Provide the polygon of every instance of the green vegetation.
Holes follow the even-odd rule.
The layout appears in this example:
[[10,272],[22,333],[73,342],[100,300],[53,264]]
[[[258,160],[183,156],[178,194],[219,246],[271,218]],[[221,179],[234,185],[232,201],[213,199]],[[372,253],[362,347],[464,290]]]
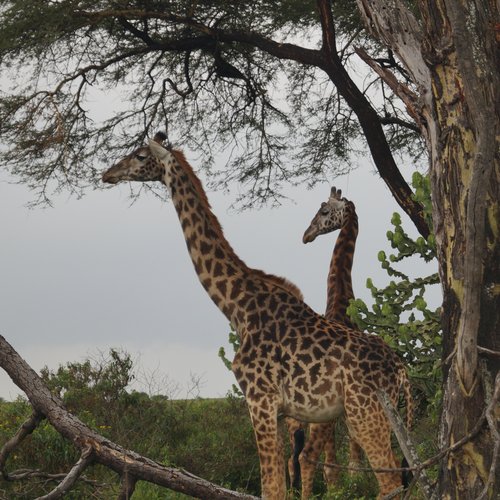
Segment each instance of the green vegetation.
[[[44,379],[53,391],[60,394],[68,408],[90,427],[111,440],[166,465],[183,468],[194,474],[229,488],[258,494],[260,488],[259,467],[253,432],[244,400],[230,397],[215,400],[173,400],[166,396],[150,396],[144,393],[126,390],[132,378],[132,363],[129,354],[111,350],[108,359],[102,362],[67,363],[54,373],[44,370]],[[10,458],[6,467],[10,472],[24,468],[37,469],[49,473],[63,473],[69,471],[79,457],[72,445],[58,434],[45,420]],[[80,482],[67,498],[73,499],[116,498],[119,487],[119,476],[101,466],[94,466],[86,470],[85,477],[96,483]],[[31,407],[22,397],[13,402],[0,402],[0,446],[11,437],[31,413]],[[0,498],[32,499],[50,491],[56,483],[39,478],[23,481],[0,483]],[[185,498],[173,492],[145,483],[138,483],[133,499]]]
[[[387,232],[387,237],[395,253],[388,256],[383,250],[378,253],[378,259],[391,279],[387,285],[381,288],[374,285],[372,279],[367,279],[367,287],[371,292],[374,302],[370,308],[360,299],[352,300],[347,312],[360,329],[377,333],[401,356],[407,366],[420,412],[427,415],[429,411],[437,418],[441,397],[441,352],[442,336],[440,320],[440,307],[430,308],[427,303],[426,298],[430,286],[439,284],[439,278],[436,272],[423,277],[411,277],[394,266],[405,261],[410,262],[414,259],[422,259],[426,262],[436,261],[436,250],[434,238],[431,234],[427,240],[421,236],[413,240],[403,228],[400,214],[394,213],[391,222],[395,229]],[[412,177],[416,200],[424,207],[426,220],[431,228],[431,208],[429,179],[416,172]]]

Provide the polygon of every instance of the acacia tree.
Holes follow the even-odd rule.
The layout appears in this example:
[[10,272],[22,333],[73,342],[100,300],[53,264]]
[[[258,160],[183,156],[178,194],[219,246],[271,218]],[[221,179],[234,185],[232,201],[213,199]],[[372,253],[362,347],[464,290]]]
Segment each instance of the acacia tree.
[[[238,181],[248,185],[246,204],[279,197],[279,186],[284,182],[321,179],[333,161],[343,169],[358,140],[363,139],[383,180],[424,237],[430,234],[421,209],[400,173],[394,155],[402,146],[417,151],[422,136],[430,159],[433,222],[444,297],[443,312],[444,405],[440,433],[441,449],[462,440],[466,443],[445,456],[440,468],[439,493],[446,498],[487,497],[500,488],[495,474],[500,440],[493,409],[498,382],[500,314],[499,189],[499,24],[498,4],[490,0],[417,0],[357,0],[358,12],[347,2],[282,0],[246,2],[179,0],[92,1],[88,0],[32,1],[1,1],[0,63],[17,87],[0,99],[0,131],[6,143],[1,152],[3,160],[20,179],[35,188],[43,199],[49,187],[78,187],[96,173],[88,164],[97,157],[139,142],[155,127],[165,126],[210,158],[215,143],[242,145],[218,180],[222,184]],[[130,91],[125,105],[103,122],[93,121],[87,104],[95,95],[93,89],[113,89],[119,84]],[[379,79],[382,98],[371,98],[372,82],[360,89],[349,66],[355,50]],[[276,84],[286,88],[286,100],[272,89]],[[295,140],[297,130],[305,140]]]
[[[238,3],[223,0],[202,2],[189,0],[78,1],[28,2],[3,0],[0,57],[0,64],[12,74],[16,71],[15,90],[4,93],[0,102],[0,131],[8,147],[3,156],[4,162],[45,201],[51,185],[77,187],[97,176],[90,164],[100,155],[115,156],[161,126],[174,137],[210,158],[215,144],[237,144],[226,169],[215,180],[224,185],[236,181],[249,186],[242,198],[246,206],[280,197],[280,185],[285,182],[318,182],[326,171],[345,172],[356,137],[366,141],[377,169],[394,196],[425,237],[428,233],[420,205],[411,198],[411,190],[399,171],[390,144],[413,146],[418,142],[418,129],[405,118],[390,96],[377,108],[363,89],[358,88],[346,69],[354,40],[367,40],[351,2],[341,1],[335,9],[343,44],[337,48],[330,2],[319,1],[320,16],[314,1],[281,0]],[[124,88],[126,107],[121,106],[104,122],[93,122],[88,103],[96,98],[94,88],[113,89],[120,83]],[[323,34],[324,41],[319,49],[278,41],[306,36],[309,31],[313,37]],[[278,81],[286,88],[287,100],[273,89]],[[297,130],[306,139],[297,141]],[[387,136],[383,129],[384,122],[389,127]],[[384,59],[397,66],[393,58]]]

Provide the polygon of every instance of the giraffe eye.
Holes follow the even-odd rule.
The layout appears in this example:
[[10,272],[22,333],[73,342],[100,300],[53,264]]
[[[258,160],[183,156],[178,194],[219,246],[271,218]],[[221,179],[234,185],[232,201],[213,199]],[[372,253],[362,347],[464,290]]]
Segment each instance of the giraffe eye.
[[329,211],[329,209],[327,208],[325,208],[321,210],[321,214],[324,215],[328,215]]
[[146,158],[146,156],[138,154],[136,154],[136,158],[140,161],[144,161]]

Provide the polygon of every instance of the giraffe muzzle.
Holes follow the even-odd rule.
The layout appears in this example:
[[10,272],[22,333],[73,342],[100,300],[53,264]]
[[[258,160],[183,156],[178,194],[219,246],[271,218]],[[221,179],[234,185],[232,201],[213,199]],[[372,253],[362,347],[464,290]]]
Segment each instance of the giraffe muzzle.
[[102,176],[102,181],[105,183],[113,184],[117,184],[121,179],[118,173],[115,168],[116,167],[111,167],[111,168],[104,172]]
[[312,242],[316,237],[316,235],[312,228],[308,228],[305,232],[303,236],[302,240],[304,244]]

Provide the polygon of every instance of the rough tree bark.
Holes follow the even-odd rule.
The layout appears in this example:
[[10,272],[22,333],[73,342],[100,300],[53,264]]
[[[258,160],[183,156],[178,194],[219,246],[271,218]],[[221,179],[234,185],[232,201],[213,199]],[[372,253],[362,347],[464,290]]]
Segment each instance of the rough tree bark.
[[[421,21],[415,18],[402,0],[356,0],[366,23],[374,35],[390,47],[405,65],[418,88],[417,122],[421,127],[429,147],[434,229],[437,243],[441,282],[443,289],[444,397],[439,440],[442,450],[468,435],[485,410],[493,392],[493,385],[499,366],[500,336],[500,213],[499,203],[500,159],[499,155],[500,109],[499,6],[494,1],[424,0],[417,2]],[[460,499],[489,498],[500,490],[500,475],[497,470],[499,407],[492,419],[463,446],[446,457],[440,464],[439,491],[440,498]],[[394,75],[380,74],[394,89]]]
[[[127,450],[99,435],[66,410],[61,400],[50,392],[41,379],[19,355],[7,341],[0,334],[0,365],[9,375],[17,386],[24,391],[35,411],[34,415],[27,423],[26,428],[20,431],[21,437],[14,445],[18,445],[23,438],[35,428],[43,414],[57,431],[81,450],[81,458],[58,487],[45,498],[59,498],[61,490],[72,485],[87,466],[93,463],[99,463],[117,472],[122,480],[122,490],[118,498],[130,498],[137,480],[144,480],[197,498],[210,499],[256,499],[256,497],[228,490],[182,470],[164,466],[132,451]],[[9,452],[7,449],[0,457],[0,465],[4,464]]]

